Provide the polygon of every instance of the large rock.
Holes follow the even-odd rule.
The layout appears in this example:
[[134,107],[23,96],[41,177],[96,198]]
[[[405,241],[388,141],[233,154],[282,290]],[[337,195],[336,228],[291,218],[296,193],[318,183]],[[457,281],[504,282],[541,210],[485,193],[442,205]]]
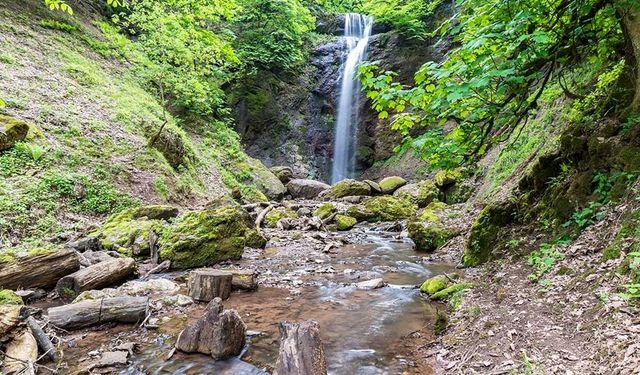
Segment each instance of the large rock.
[[9,149],[14,146],[16,142],[23,141],[27,136],[29,129],[29,125],[23,121],[8,116],[0,115],[0,151]]
[[178,218],[172,226],[163,232],[159,239],[159,252],[161,260],[170,260],[172,268],[206,267],[230,259],[240,259],[245,245],[252,246],[264,245],[265,241],[258,241],[261,236],[255,230],[249,215],[245,210],[237,206],[231,206],[212,210],[196,211],[188,212]]
[[355,180],[351,179],[346,179],[340,181],[333,185],[331,189],[331,196],[335,198],[341,198],[349,196],[366,196],[371,195],[371,186],[365,182]]
[[313,215],[323,220],[326,219],[336,212],[337,210],[334,204],[332,203],[325,203],[320,206],[314,211]]
[[262,193],[268,198],[272,200],[279,200],[286,194],[287,190],[279,178],[262,164],[259,160],[250,158],[249,157],[247,162],[250,166],[252,170],[255,184]]
[[223,310],[222,302],[220,298],[214,298],[207,306],[203,316],[195,322],[188,325],[180,334],[175,345],[178,350],[189,353],[200,353],[210,355],[213,359],[219,360],[228,358],[239,355],[245,344],[246,326],[238,314],[235,310]]
[[501,229],[514,221],[514,208],[513,203],[507,202],[498,202],[488,205],[483,209],[475,220],[471,228],[470,234],[465,245],[462,261],[465,266],[475,266],[485,262],[491,258],[493,250],[497,248],[496,244]]
[[287,185],[287,190],[293,199],[300,198],[313,199],[317,197],[322,192],[331,189],[330,185],[318,181],[306,179],[292,179]]
[[265,217],[265,224],[267,227],[274,228],[276,227],[278,222],[283,219],[294,219],[298,217],[297,212],[289,208],[283,207],[279,207],[269,211]]
[[284,184],[286,184],[293,179],[294,179],[293,169],[287,166],[275,166],[270,168],[270,171]]
[[274,375],[327,375],[327,369],[323,343],[320,337],[319,326],[317,322],[308,320],[298,324],[294,323],[284,322],[280,322],[280,343],[279,354],[274,371]]
[[379,182],[379,186],[384,194],[391,194],[401,187],[407,184],[407,182],[404,178],[397,176],[390,176],[392,177],[387,177],[383,179]]
[[420,251],[431,252],[443,245],[453,236],[452,232],[448,230],[441,225],[433,223],[426,224],[421,222],[410,222],[407,226],[407,230],[410,238],[413,240],[416,245],[416,250]]
[[440,192],[435,183],[430,180],[426,180],[417,183],[405,185],[397,189],[393,194],[396,197],[407,199],[418,205],[418,207],[425,207],[439,196]]
[[356,205],[349,208],[347,212],[348,215],[355,218],[359,221],[377,222],[384,221],[391,221],[407,219],[415,215],[417,209],[410,201],[390,196],[380,196],[367,199],[362,205]]

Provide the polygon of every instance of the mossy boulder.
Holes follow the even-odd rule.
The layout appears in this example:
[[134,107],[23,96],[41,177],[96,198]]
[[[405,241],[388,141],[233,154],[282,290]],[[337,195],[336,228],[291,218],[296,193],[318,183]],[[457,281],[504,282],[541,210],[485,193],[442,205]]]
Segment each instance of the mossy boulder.
[[330,195],[335,198],[341,198],[349,196],[366,196],[371,195],[371,189],[370,185],[365,182],[353,180],[354,179],[346,179],[341,181],[340,181],[333,185],[330,192]]
[[268,199],[275,200],[279,200],[286,194],[287,190],[283,183],[278,177],[263,165],[261,161],[252,158],[248,158],[247,163],[251,169],[253,177],[253,181],[256,186]]
[[350,216],[337,214],[335,218],[336,225],[338,230],[340,231],[344,231],[349,230],[354,227],[357,223],[357,219],[354,218]]
[[383,179],[379,182],[379,186],[384,194],[391,194],[401,187],[407,184],[407,182],[404,178],[397,176],[391,176]]
[[475,187],[470,182],[462,181],[464,182],[459,182],[450,187],[445,190],[444,195],[444,199],[446,203],[451,204],[463,203],[467,201],[473,194]]
[[245,245],[263,245],[264,241],[258,239],[255,229],[251,227],[251,221],[248,213],[241,208],[232,206],[212,210],[196,211],[188,212],[178,218],[172,226],[163,232],[159,239],[160,247],[159,251],[161,260],[170,260],[173,268],[206,267],[230,259],[240,259]]
[[507,202],[505,203],[494,203],[487,206],[482,210],[472,225],[469,237],[466,243],[462,261],[465,266],[476,266],[485,262],[491,258],[492,252],[497,246],[498,235],[502,227],[506,226],[514,221],[513,212],[514,214],[514,208],[512,203]]
[[11,148],[18,142],[25,140],[29,131],[29,125],[25,122],[9,116],[0,115],[0,151],[6,150]]
[[437,201],[434,201],[430,203],[421,211],[418,214],[419,220],[425,222],[440,223],[441,221],[440,215],[441,211],[449,207],[446,203],[441,202]]
[[281,207],[270,210],[265,217],[265,225],[271,228],[275,228],[280,220],[289,218],[293,219],[298,217],[296,212],[289,208]]
[[463,175],[462,170],[463,169],[457,168],[456,169],[439,171],[434,177],[434,180],[437,187],[442,189],[449,187],[453,185],[461,179]]
[[400,198],[407,199],[421,207],[425,207],[439,196],[440,192],[432,180],[425,180],[420,182],[403,186],[396,190],[393,195]]
[[416,206],[409,201],[404,199],[391,196],[380,196],[370,198],[366,200],[360,205],[355,205],[349,208],[347,212],[348,215],[355,218],[359,221],[377,222],[384,221],[391,221],[407,219],[415,215],[416,211]]
[[169,127],[165,127],[155,140],[153,147],[159,151],[165,158],[170,165],[175,169],[182,165],[188,164],[189,160],[193,160],[195,157],[191,148],[186,140],[186,136],[179,130]]
[[449,282],[448,278],[444,275],[438,275],[433,277],[432,277],[423,282],[423,283],[420,287],[420,291],[429,295],[430,296],[444,289],[448,286]]
[[337,209],[333,203],[324,203],[319,207],[315,210],[313,215],[323,220],[327,218],[337,211]]
[[377,182],[370,180],[364,180],[362,181],[366,183],[371,187],[371,191],[372,195],[381,194],[382,192],[382,190],[380,186]]
[[426,224],[422,222],[415,221],[408,223],[407,228],[409,236],[415,243],[417,251],[433,252],[438,248],[443,245],[453,236],[452,232],[448,230],[440,224],[432,223]]
[[150,245],[149,240],[152,232],[160,235],[168,226],[166,220],[176,216],[178,212],[176,208],[170,206],[158,205],[152,206],[144,206],[123,211],[108,218],[101,228],[89,234],[99,239],[102,248],[126,253],[128,255],[142,256],[150,254]]
[[473,284],[465,282],[460,282],[462,283],[457,283],[450,286],[431,295],[431,298],[435,300],[442,300],[447,298],[454,294],[467,289],[473,288]]
[[14,291],[7,289],[0,289],[0,305],[22,305],[23,303],[22,298],[15,293]]
[[293,179],[294,179],[294,176],[292,168],[285,166],[275,166],[270,168],[270,171],[284,184],[286,184]]
[[286,187],[288,192],[294,199],[298,198],[311,199],[317,198],[319,195],[327,190],[331,189],[331,186],[322,182],[308,179],[293,179],[287,183]]

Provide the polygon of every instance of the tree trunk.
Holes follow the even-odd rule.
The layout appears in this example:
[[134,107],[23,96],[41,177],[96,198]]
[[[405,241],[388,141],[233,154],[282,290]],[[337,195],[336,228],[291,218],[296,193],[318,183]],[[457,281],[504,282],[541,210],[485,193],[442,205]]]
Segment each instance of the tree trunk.
[[83,291],[95,289],[99,289],[116,284],[128,278],[134,274],[136,267],[134,259],[130,258],[120,258],[98,263],[61,278],[56,285],[56,290],[59,296],[76,296]]
[[52,308],[47,309],[50,323],[57,327],[64,329],[78,329],[109,322],[134,323],[143,321],[147,315],[149,305],[147,297],[118,297],[106,298],[95,300],[88,300]]
[[621,22],[625,43],[625,53],[626,67],[624,76],[622,77],[623,83],[627,85],[629,90],[629,103],[624,114],[632,114],[640,111],[640,6],[636,5],[633,5],[621,11]]
[[47,288],[55,286],[57,281],[62,277],[77,271],[80,267],[79,259],[75,251],[71,250],[64,250],[46,254],[30,256],[7,265],[0,266],[0,286],[8,289],[27,288]]
[[202,269],[190,272],[188,282],[189,295],[195,300],[199,301],[208,302],[217,297],[223,299],[227,299],[230,295],[232,283],[232,273],[220,270]]
[[327,375],[326,361],[322,342],[320,336],[318,322],[308,320],[298,324],[285,322],[280,322],[280,345],[279,354],[275,368],[274,375]]

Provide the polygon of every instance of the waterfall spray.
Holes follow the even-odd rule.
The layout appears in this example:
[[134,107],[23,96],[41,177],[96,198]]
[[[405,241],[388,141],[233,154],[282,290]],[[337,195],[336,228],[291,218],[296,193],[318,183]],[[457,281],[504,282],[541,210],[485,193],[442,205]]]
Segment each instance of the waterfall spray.
[[347,52],[347,57],[342,66],[341,83],[334,138],[333,162],[331,178],[332,183],[351,177],[355,174],[356,156],[356,150],[358,138],[358,125],[360,94],[360,85],[356,77],[358,66],[366,57],[366,51],[373,24],[373,17],[354,13],[345,14],[344,47]]

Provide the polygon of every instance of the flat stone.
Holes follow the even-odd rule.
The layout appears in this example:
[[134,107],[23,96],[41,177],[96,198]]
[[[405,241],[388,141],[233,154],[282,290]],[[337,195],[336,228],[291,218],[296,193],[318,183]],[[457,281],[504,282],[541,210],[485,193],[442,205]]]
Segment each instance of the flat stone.
[[360,282],[356,284],[356,288],[361,289],[368,290],[381,288],[385,286],[385,284],[382,278],[378,278],[374,279]]

